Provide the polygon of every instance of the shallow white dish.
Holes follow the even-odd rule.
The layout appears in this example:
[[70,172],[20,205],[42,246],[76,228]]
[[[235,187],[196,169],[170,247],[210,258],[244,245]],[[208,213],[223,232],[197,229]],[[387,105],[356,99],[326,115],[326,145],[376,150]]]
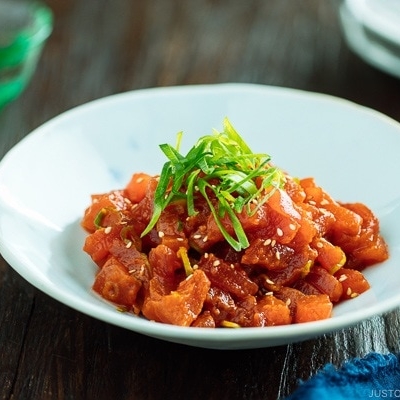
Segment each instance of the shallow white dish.
[[340,17],[345,37],[350,47],[356,53],[365,61],[377,68],[400,79],[400,2],[396,0],[344,0],[341,5],[340,10]]
[[[400,305],[400,187],[397,183],[400,166],[400,125],[379,113],[333,97],[281,88],[246,84],[205,85],[141,90],[104,98],[64,113],[35,130],[11,150],[0,163],[0,252],[13,268],[34,286],[63,303],[93,317],[152,337],[195,346],[220,349],[240,349],[273,346],[303,340],[346,327]],[[164,325],[119,312],[111,305],[98,298],[91,290],[96,268],[82,249],[85,235],[78,223],[90,201],[90,194],[123,187],[134,171],[159,172],[165,159],[157,144],[168,142],[174,144],[177,131],[184,130],[183,146],[191,147],[200,135],[209,134],[214,127],[220,129],[226,115],[253,149],[271,154],[273,161],[295,176],[314,176],[336,199],[349,202],[360,201],[371,207],[380,218],[382,231],[390,247],[391,256],[388,262],[365,270],[372,288],[361,296],[335,307],[333,318],[319,322],[268,328],[217,329],[186,328]]]

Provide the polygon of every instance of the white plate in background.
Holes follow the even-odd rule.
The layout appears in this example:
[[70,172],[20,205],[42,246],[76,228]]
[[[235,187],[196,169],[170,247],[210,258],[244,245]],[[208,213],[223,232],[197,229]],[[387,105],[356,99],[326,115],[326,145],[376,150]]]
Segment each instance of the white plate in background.
[[351,49],[367,62],[375,67],[396,77],[400,77],[400,0],[344,0],[340,8],[340,17],[345,38]]

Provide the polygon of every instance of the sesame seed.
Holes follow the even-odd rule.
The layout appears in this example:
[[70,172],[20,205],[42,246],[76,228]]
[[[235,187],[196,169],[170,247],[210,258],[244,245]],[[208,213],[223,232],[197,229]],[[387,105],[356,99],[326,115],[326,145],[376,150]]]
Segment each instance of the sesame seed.
[[125,196],[124,201],[125,203],[130,204],[131,204],[131,201],[127,198]]
[[164,232],[160,231],[159,230],[158,235],[160,238],[161,238],[165,236]]
[[203,238],[203,242],[207,242],[208,240],[208,236],[207,235]]
[[289,227],[291,231],[292,229],[292,231],[296,230],[296,225],[294,224],[290,224]]
[[271,244],[272,240],[270,239],[266,239],[263,244],[265,246],[267,246]]
[[320,205],[328,205],[329,203],[330,202],[326,199],[323,199],[320,203]]
[[184,239],[180,237],[179,236],[176,240],[181,242],[185,240]]
[[143,177],[140,177],[136,179],[136,183],[140,183],[143,182],[144,178],[143,180]]
[[347,279],[347,275],[343,274],[339,277],[338,281],[341,282],[345,281]]
[[136,209],[134,208],[138,207],[138,203],[136,203],[132,205],[132,209]]
[[286,303],[287,307],[288,306],[291,304],[291,300],[292,299],[288,298],[285,303]]
[[266,292],[265,295],[266,296],[272,296],[273,294],[273,293],[271,290],[270,292]]
[[282,237],[283,235],[283,230],[281,228],[277,228],[277,230],[276,231],[278,236]]
[[199,268],[198,264],[194,264],[192,267],[193,270],[197,270]]
[[113,227],[109,226],[107,227],[106,227],[104,231],[106,233],[104,234],[109,234],[111,232],[112,228]]
[[213,262],[213,266],[216,266],[220,265],[220,260],[217,260]]
[[274,282],[268,278],[266,279],[266,283],[273,285],[274,285]]
[[316,203],[316,202],[312,200],[310,200],[309,203],[310,205],[314,205],[315,207]]
[[319,242],[315,245],[319,248],[323,248],[323,243]]
[[204,253],[204,257],[206,260],[209,256],[209,254],[208,253]]
[[230,268],[233,269],[235,268],[234,264],[230,264]]
[[128,248],[130,248],[132,245],[132,241],[128,241],[125,247]]
[[271,245],[271,247],[274,247],[276,243],[276,240],[272,240]]
[[358,296],[359,294],[355,292],[354,292],[349,296],[352,298],[354,298]]
[[280,252],[278,251],[276,251],[275,256],[277,260],[280,260]]
[[350,296],[352,294],[352,290],[349,286],[346,292],[346,294]]
[[201,237],[201,235],[199,234],[197,234],[192,237],[195,239],[200,239]]

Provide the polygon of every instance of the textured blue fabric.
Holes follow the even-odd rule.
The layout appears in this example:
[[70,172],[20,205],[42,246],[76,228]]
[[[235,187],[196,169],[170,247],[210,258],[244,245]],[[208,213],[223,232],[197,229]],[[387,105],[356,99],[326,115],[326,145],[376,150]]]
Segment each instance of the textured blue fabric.
[[337,369],[331,364],[326,365],[322,370],[308,380],[299,384],[299,386],[292,395],[287,398],[287,400],[343,400],[379,398],[393,399],[400,398],[400,355],[390,354],[385,355],[376,353],[371,353],[363,358],[356,358],[345,363],[341,368]]

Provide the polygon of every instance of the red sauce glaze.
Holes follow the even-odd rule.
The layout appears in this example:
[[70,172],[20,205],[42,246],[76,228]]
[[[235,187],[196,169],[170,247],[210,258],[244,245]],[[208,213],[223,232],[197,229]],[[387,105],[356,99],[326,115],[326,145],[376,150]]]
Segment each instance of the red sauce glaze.
[[[154,193],[158,177],[135,173],[125,189],[92,196],[92,204],[85,210],[81,226],[89,233],[83,247],[100,269],[92,287],[101,296],[128,311],[162,323],[208,328],[223,327],[261,327],[306,322],[329,318],[334,304],[357,296],[370,288],[362,272],[365,267],[380,263],[388,258],[388,247],[379,232],[379,221],[363,203],[343,204],[334,200],[311,178],[296,180],[289,177],[283,189],[276,190],[264,204],[252,216],[243,211],[238,217],[249,239],[249,247],[237,252],[227,244],[203,198],[195,199],[196,215],[188,217],[185,202],[181,200],[168,206],[162,213],[156,225],[146,236],[140,237],[152,217]],[[223,219],[224,228],[232,234],[229,218]]]

